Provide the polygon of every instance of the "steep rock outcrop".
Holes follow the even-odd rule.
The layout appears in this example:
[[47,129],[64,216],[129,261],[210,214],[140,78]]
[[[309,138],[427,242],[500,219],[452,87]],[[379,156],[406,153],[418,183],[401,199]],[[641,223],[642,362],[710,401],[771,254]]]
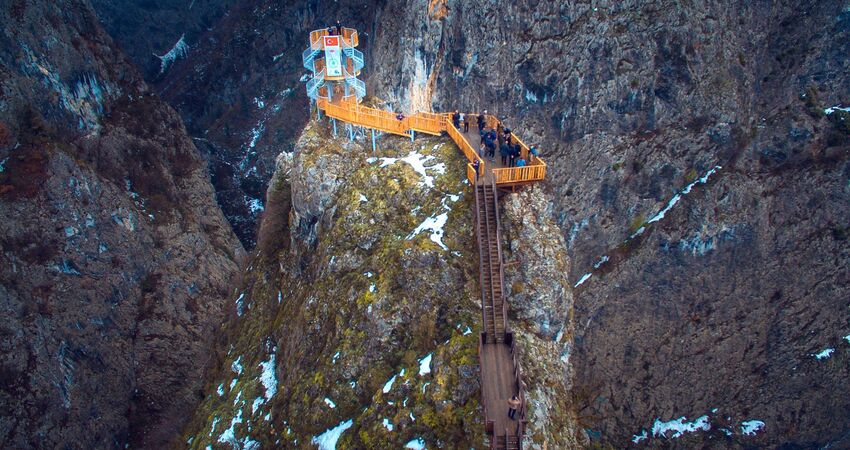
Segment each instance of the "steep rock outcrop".
[[254,447],[310,448],[333,440],[334,429],[341,433],[336,448],[398,448],[415,439],[434,445],[482,446],[483,433],[478,396],[477,340],[480,314],[474,241],[471,237],[472,220],[461,153],[446,139],[421,137],[414,142],[398,137],[381,137],[379,154],[373,155],[365,139],[332,138],[329,124],[310,122],[299,139],[294,155],[278,157],[278,170],[269,187],[265,212],[257,251],[234,298],[234,314],[222,339],[218,371],[212,375],[205,399],[184,436],[191,448]]
[[156,98],[102,30],[90,8],[83,2],[10,2],[0,7],[3,41],[0,47],[0,266],[0,406],[0,440],[6,448],[117,448],[122,447],[161,448],[173,437],[195,406],[213,332],[223,316],[222,306],[241,248],[216,204],[204,162],[188,138],[176,113]]
[[[846,219],[840,212],[848,194],[848,135],[846,110],[827,108],[848,105],[847,2],[700,3],[660,2],[561,3],[528,1],[503,5],[495,16],[486,2],[461,3],[413,1],[389,4],[377,14],[383,25],[374,39],[372,86],[403,108],[412,92],[427,91],[435,109],[496,112],[528,142],[539,144],[549,164],[545,191],[567,244],[575,304],[574,400],[589,437],[617,446],[642,445],[671,436],[670,420],[693,421],[706,415],[705,426],[685,437],[682,445],[700,445],[714,438],[728,446],[795,444],[805,446],[846,444],[849,417],[843,398],[825,399],[829,391],[846,388],[847,314],[844,289],[847,260]],[[815,359],[827,349],[835,350],[829,358]]]

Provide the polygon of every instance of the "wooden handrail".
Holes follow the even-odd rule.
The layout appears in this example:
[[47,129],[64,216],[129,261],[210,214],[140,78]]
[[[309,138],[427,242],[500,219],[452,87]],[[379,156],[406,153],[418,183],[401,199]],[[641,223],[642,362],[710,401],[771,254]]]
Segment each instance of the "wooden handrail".
[[[316,104],[330,117],[396,135],[409,136],[411,130],[436,135],[445,131],[466,156],[468,162],[479,161],[479,173],[486,173],[486,163],[467,139],[453,124],[450,118],[451,113],[436,113],[418,112],[399,121],[394,112],[361,106],[353,98],[347,98],[340,102],[330,102],[327,97],[327,90],[320,91]],[[541,181],[545,179],[547,166],[542,159],[529,155],[529,147],[512,132],[512,136],[521,147],[521,153],[528,162],[527,167],[495,168],[492,171],[496,186]],[[493,116],[487,115],[488,125],[496,126],[500,122]],[[471,184],[475,181],[467,168],[467,177]]]

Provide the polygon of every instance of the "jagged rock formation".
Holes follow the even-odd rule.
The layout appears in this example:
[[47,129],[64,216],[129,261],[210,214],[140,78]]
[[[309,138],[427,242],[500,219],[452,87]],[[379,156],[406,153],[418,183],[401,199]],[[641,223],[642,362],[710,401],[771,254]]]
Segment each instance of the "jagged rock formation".
[[174,437],[195,405],[213,334],[223,315],[222,307],[241,247],[215,203],[205,164],[185,132],[178,115],[156,97],[100,27],[93,12],[83,2],[12,2],[0,6],[3,39],[0,45],[0,217],[0,411],[0,444],[9,448],[161,448]]
[[312,448],[329,428],[344,428],[336,448],[398,448],[417,438],[432,445],[482,446],[483,430],[478,403],[477,341],[480,328],[480,305],[477,298],[477,260],[470,232],[472,220],[462,155],[449,140],[422,137],[413,143],[400,137],[383,137],[381,154],[373,156],[366,142],[331,138],[327,122],[308,125],[298,142],[294,155],[282,154],[268,193],[267,218],[277,218],[275,225],[264,220],[258,248],[235,298],[233,321],[228,324],[217,371],[206,388],[207,396],[185,436],[191,448],[204,448],[209,444],[250,448],[256,442],[263,447]]
[[[383,25],[372,54],[371,85],[403,107],[411,92],[427,89],[436,109],[491,110],[542,148],[550,167],[546,184],[571,260],[569,278],[575,289],[575,402],[589,437],[620,447],[636,440],[641,446],[665,436],[663,423],[684,416],[690,422],[704,415],[711,430],[686,434],[682,446],[721,439],[724,446],[789,443],[807,446],[847,443],[847,398],[830,394],[847,388],[846,268],[848,264],[846,203],[848,194],[848,132],[846,111],[824,109],[848,103],[848,10],[845,2],[774,2],[767,4],[648,2],[583,3],[525,2],[505,5],[495,18],[484,3],[413,2],[390,4],[377,14]],[[679,197],[675,195],[717,166],[723,167]],[[828,347],[836,350],[828,360],[812,357]],[[742,426],[753,420],[765,422],[758,432]],[[634,240],[628,237],[657,216]],[[397,73],[422,75],[398,79]]]

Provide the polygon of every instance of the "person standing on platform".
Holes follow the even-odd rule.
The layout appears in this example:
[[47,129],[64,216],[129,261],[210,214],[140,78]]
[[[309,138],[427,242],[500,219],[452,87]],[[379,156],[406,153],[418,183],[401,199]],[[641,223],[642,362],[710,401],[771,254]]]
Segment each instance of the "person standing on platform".
[[508,413],[508,417],[512,420],[516,420],[516,412],[521,403],[515,394],[511,399],[508,400],[508,404],[509,408]]
[[502,166],[507,166],[508,164],[508,157],[510,153],[510,149],[506,144],[502,144],[500,147],[500,154],[501,158]]
[[469,115],[467,114],[463,116],[464,133],[468,133],[469,129]]
[[524,159],[521,157],[518,158],[516,162],[516,167],[524,167],[527,165],[525,159]]
[[457,128],[458,130],[462,129],[460,127],[462,123],[464,123],[466,118],[464,113],[459,113],[459,117],[458,121],[459,123]]
[[478,181],[479,177],[480,162],[478,158],[476,158],[473,163],[473,168],[475,172],[476,177],[475,178],[476,181]]
[[483,114],[479,114],[477,117],[477,123],[479,130],[480,131],[484,130],[485,124],[485,119]]
[[460,129],[460,116],[458,110],[454,110],[456,111],[452,114],[452,122],[456,129]]
[[486,145],[485,144],[482,139],[480,144],[479,151],[479,156],[483,158],[485,154]]
[[342,31],[343,27],[341,26],[341,22],[338,20],[336,24],[336,34],[342,36]]

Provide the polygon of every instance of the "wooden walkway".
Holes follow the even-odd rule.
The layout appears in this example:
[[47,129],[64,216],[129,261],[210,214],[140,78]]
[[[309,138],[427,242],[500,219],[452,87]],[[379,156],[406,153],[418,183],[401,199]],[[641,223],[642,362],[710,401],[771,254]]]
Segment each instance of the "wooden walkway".
[[[505,295],[498,201],[499,189],[511,188],[539,181],[545,177],[546,165],[541,159],[531,156],[527,145],[514,134],[513,139],[520,144],[522,156],[531,162],[529,167],[503,167],[498,149],[492,159],[479,156],[480,134],[476,123],[472,120],[468,133],[454,127],[448,114],[420,113],[400,119],[392,112],[365,107],[348,97],[332,100],[319,96],[316,106],[330,118],[371,129],[374,146],[375,130],[414,138],[416,132],[438,135],[445,133],[457,144],[467,159],[467,176],[475,193],[475,230],[478,246],[483,330],[479,339],[479,358],[481,370],[481,401],[485,419],[485,431],[490,442],[490,448],[500,450],[518,450],[522,448],[522,439],[525,428],[525,393],[520,371],[519,354],[513,335],[509,330]],[[515,395],[521,400],[514,419],[508,418],[508,401]],[[485,116],[488,128],[495,128],[499,123],[494,116]],[[480,165],[479,177],[475,174],[472,163],[477,160]]]
[[[498,207],[498,191],[494,178],[485,174],[474,188],[475,196],[476,235],[479,251],[479,274],[482,304],[483,331],[479,340],[479,355],[481,370],[482,403],[485,417],[485,429],[489,437],[491,449],[520,449],[524,430],[525,416],[524,388],[519,370],[518,353],[513,334],[508,331],[507,304],[504,294],[504,279]],[[508,417],[508,400],[515,395],[519,398],[520,404],[513,420]]]

